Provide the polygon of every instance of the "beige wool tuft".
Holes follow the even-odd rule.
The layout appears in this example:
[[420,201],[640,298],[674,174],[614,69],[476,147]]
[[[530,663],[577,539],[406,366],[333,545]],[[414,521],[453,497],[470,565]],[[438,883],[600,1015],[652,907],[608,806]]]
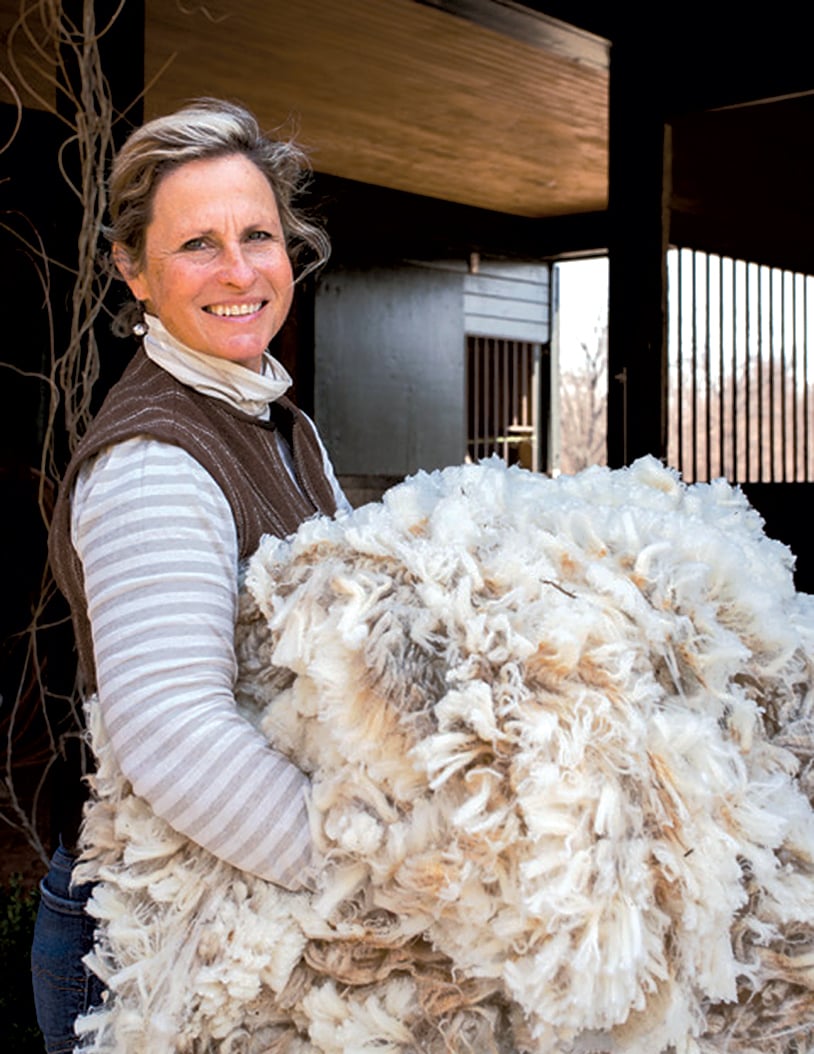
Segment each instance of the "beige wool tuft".
[[814,600],[795,591],[789,550],[765,535],[762,522],[740,491],[723,481],[689,486],[650,457],[624,468],[550,479],[491,461],[412,476],[375,503],[335,519],[312,519],[289,540],[265,539],[251,563],[237,631],[240,710],[312,777],[311,821],[319,859],[312,892],[289,893],[220,862],[158,820],[118,773],[97,707],[89,704],[90,733],[98,761],[81,877],[99,882],[91,906],[99,925],[92,965],[111,990],[105,1006],[81,1019],[82,1050],[103,1054],[443,1054],[662,1054],[803,1054],[814,1049]]

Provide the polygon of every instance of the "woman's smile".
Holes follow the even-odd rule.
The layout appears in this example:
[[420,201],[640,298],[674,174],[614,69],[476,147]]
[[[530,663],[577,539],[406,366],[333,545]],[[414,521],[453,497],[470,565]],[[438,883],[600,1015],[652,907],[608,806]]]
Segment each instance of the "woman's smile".
[[245,304],[226,304],[210,305],[204,308],[204,310],[221,318],[245,317],[258,312],[264,307],[264,301]]

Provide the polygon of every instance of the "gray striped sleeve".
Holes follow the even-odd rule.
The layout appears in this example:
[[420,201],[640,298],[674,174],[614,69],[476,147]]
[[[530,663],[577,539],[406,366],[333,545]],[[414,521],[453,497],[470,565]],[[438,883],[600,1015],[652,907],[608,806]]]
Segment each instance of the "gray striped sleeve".
[[231,511],[222,491],[197,461],[178,447],[139,436],[103,451],[78,477],[72,500],[72,536],[83,565],[96,662],[100,705],[122,773],[161,818],[220,858],[288,888],[298,888],[310,862],[311,846],[305,802],[308,778],[270,746],[236,711],[233,690],[235,675],[234,632],[237,598],[237,537]]

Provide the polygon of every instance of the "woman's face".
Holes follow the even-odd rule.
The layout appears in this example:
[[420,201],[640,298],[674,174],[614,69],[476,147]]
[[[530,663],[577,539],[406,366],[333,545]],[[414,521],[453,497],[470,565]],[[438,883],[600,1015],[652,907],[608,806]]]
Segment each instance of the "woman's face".
[[198,351],[260,371],[263,352],[282,325],[290,309],[293,293],[293,276],[275,196],[269,183],[258,167],[242,154],[189,162],[167,174],[155,188],[151,221],[147,227],[143,269],[129,274],[120,252],[116,254],[123,274],[131,290],[179,341]]

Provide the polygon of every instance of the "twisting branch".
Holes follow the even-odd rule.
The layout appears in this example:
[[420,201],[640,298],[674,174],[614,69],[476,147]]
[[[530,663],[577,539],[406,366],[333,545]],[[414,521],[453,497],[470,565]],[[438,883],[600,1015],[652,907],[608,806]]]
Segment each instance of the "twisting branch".
[[[8,64],[12,77],[2,76],[17,108],[17,121],[8,141],[0,150],[6,150],[18,133],[24,115],[21,99],[29,97],[68,126],[68,134],[60,150],[59,169],[80,204],[81,216],[75,265],[71,263],[72,286],[67,342],[57,348],[51,298],[51,270],[66,265],[51,258],[36,229],[29,236],[7,222],[0,226],[19,240],[34,263],[44,299],[50,344],[46,369],[36,377],[44,387],[45,409],[39,467],[32,469],[40,514],[46,529],[50,525],[52,502],[60,479],[59,450],[63,441],[72,452],[90,422],[92,394],[100,373],[99,354],[94,329],[112,278],[98,264],[98,241],[105,208],[105,174],[113,150],[113,107],[98,44],[120,15],[126,0],[121,0],[103,28],[96,26],[93,0],[82,0],[80,26],[70,19],[60,0],[22,0],[19,15],[8,36]],[[11,641],[18,664],[19,686],[13,698],[0,700],[0,733],[4,738],[2,781],[0,785],[0,821],[21,832],[44,860],[47,850],[40,832],[39,803],[53,765],[64,755],[69,741],[82,735],[77,691],[65,694],[48,681],[44,635],[52,630],[54,585],[45,559],[37,599],[33,602],[29,624]],[[18,775],[23,766],[38,772],[34,787],[21,792]],[[53,99],[45,98],[37,84],[53,87]],[[6,369],[25,372],[4,363]],[[24,742],[25,758],[19,756]]]

